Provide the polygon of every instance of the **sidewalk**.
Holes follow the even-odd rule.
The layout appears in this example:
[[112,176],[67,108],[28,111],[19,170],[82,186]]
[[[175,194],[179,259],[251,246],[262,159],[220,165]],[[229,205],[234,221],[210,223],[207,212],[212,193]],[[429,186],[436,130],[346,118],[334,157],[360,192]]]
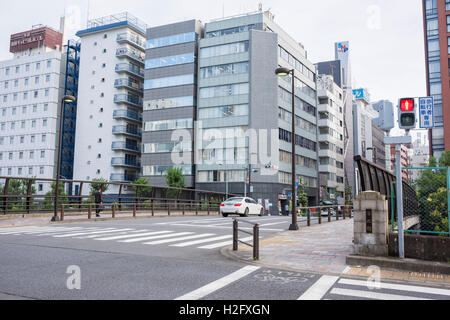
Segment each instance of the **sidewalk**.
[[[260,242],[260,261],[254,263],[251,248],[240,243],[238,252],[232,251],[232,246],[222,249],[222,254],[229,258],[265,267],[284,269],[301,272],[307,272],[342,276],[369,277],[373,274],[364,267],[351,267],[346,264],[346,258],[353,253],[353,219],[321,224],[315,224],[310,227],[301,227],[299,231],[284,231],[273,237]],[[443,285],[450,285],[450,276],[441,274],[421,273],[381,268],[381,279],[400,280],[431,283]]]

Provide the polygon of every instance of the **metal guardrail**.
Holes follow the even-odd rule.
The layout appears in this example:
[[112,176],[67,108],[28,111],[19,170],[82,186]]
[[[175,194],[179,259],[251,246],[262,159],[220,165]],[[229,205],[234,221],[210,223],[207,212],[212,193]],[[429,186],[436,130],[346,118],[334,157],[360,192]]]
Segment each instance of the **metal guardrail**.
[[[239,246],[239,242],[240,243],[244,244],[253,248],[253,257],[254,261],[259,260],[259,224],[248,221],[242,220],[235,218],[233,221],[233,251],[238,251]],[[249,244],[249,243],[239,240],[239,232],[242,232],[251,235],[253,238],[253,244]],[[253,225],[253,233],[240,229],[239,228],[239,221],[249,224]]]

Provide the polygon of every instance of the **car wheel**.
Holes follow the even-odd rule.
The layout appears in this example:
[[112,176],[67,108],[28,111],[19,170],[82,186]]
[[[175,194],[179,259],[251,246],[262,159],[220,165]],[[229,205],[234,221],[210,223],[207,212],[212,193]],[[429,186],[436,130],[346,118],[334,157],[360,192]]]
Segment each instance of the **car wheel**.
[[241,217],[248,217],[249,213],[249,209],[247,208],[246,207],[245,212],[242,216],[241,214]]
[[222,213],[223,217],[226,217],[224,218],[228,217],[228,214],[227,213]]
[[262,217],[264,214],[264,209],[261,209],[259,216]]

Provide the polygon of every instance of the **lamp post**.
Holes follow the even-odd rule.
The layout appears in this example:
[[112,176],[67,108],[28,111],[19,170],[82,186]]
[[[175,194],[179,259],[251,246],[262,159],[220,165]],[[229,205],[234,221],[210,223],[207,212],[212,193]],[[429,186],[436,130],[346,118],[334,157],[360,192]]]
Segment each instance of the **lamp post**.
[[64,103],[73,103],[77,99],[73,96],[67,95],[62,98],[61,103],[60,109],[59,134],[59,140],[57,153],[56,176],[55,194],[54,201],[54,215],[51,221],[59,221],[58,215],[58,211],[59,189],[60,171],[60,167],[62,148],[62,133],[63,127]]
[[290,69],[281,67],[275,70],[275,74],[278,76],[288,76],[290,73],[292,77],[292,134],[291,138],[292,142],[292,223],[289,228],[289,230],[299,230],[297,213],[296,210],[297,206],[296,181],[296,163],[295,140],[295,136],[296,138],[295,131],[295,69]]

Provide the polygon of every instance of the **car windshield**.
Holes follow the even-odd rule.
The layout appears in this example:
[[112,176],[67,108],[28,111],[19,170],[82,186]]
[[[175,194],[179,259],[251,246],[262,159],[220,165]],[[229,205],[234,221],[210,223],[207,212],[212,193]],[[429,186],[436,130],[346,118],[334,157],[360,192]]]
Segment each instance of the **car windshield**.
[[240,202],[244,199],[242,198],[231,198],[225,201],[226,202]]

